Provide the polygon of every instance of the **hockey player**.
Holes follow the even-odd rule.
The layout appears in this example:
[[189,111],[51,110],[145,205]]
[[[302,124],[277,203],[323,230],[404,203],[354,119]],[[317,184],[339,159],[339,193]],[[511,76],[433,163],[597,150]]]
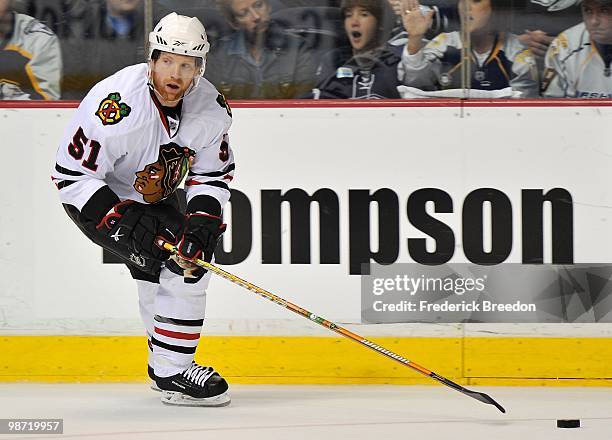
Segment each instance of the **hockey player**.
[[[58,150],[52,177],[67,213],[87,237],[125,261],[138,287],[140,309],[149,337],[149,374],[162,392],[162,402],[175,405],[218,406],[229,404],[228,383],[212,368],[199,365],[193,361],[205,314],[205,291],[211,275],[188,262],[194,258],[212,259],[217,242],[225,227],[221,220],[222,208],[230,197],[228,183],[233,179],[234,161],[227,133],[231,123],[231,111],[223,96],[203,77],[209,45],[204,27],[198,19],[170,13],[159,22],[149,36],[148,62],[127,67],[94,86],[81,103],[67,129]],[[186,190],[187,200],[186,215],[179,211],[176,190],[187,174]],[[168,259],[169,253],[159,247],[158,238],[178,245],[180,257]]]
[[[538,96],[538,75],[535,59],[531,51],[525,49],[516,36],[508,32],[502,32],[503,12],[499,6],[501,0],[459,0],[458,4],[460,15],[464,15],[464,10],[468,8],[469,14],[461,19],[470,34],[471,44],[471,88],[482,90],[497,90],[509,87],[522,93],[521,97],[531,97]],[[409,35],[399,66],[399,78],[405,85],[425,90],[456,89],[462,86],[461,75],[463,42],[459,31],[441,33],[428,43],[423,40],[423,36],[431,24],[433,12],[422,14],[418,0],[404,0],[405,8],[403,18],[405,27]]]
[[547,53],[545,61],[545,70],[542,85],[543,96],[550,97],[601,98],[612,98],[612,0],[584,0],[581,7],[584,21],[560,34],[552,43]]

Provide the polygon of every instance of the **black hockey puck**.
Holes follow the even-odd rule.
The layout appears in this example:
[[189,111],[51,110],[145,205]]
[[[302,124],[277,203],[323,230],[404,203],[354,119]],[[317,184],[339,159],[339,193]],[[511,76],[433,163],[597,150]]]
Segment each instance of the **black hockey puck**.
[[576,419],[561,419],[557,420],[557,427],[560,428],[579,428],[580,426],[580,420]]

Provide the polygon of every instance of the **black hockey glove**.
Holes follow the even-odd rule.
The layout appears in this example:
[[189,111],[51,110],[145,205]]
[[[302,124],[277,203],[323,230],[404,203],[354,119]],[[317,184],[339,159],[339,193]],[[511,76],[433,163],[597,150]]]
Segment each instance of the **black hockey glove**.
[[188,260],[202,259],[208,262],[211,261],[220,236],[225,232],[226,226],[222,221],[220,217],[201,212],[197,212],[187,215],[187,223],[184,234],[177,247],[179,252],[177,257],[168,261],[167,266],[171,271],[181,274],[185,276],[185,282],[194,283],[198,281],[207,271],[199,266],[192,265]]
[[187,223],[184,234],[178,246],[179,256],[184,259],[191,260],[198,258],[210,262],[216,248],[218,240],[225,230],[226,226],[222,221],[220,217],[201,212],[187,214]]
[[167,205],[147,205],[129,201],[125,201],[117,204],[102,220],[97,227],[98,232],[105,235],[108,239],[106,247],[143,271],[154,274],[159,273],[162,262],[168,259],[170,253],[157,245],[157,237],[161,238],[169,243],[176,244],[183,231],[184,225],[184,216],[171,206]]

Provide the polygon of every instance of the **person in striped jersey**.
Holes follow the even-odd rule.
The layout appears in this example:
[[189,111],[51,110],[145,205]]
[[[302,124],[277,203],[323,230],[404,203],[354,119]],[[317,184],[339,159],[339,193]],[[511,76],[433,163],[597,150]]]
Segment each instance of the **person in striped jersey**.
[[[233,178],[235,165],[228,134],[231,123],[231,110],[224,97],[203,76],[209,46],[204,28],[198,19],[171,13],[162,19],[149,35],[149,62],[127,67],[94,86],[80,104],[66,130],[57,152],[52,178],[58,188],[61,201],[68,214],[86,236],[125,262],[138,286],[140,309],[149,337],[149,373],[162,393],[162,402],[170,405],[221,406],[230,402],[227,382],[211,367],[199,365],[193,361],[205,315],[206,295],[210,274],[189,262],[197,257],[211,261],[219,238],[226,228],[222,221],[222,210],[230,195],[228,184]],[[187,197],[186,212],[181,211],[177,190],[187,175],[185,189]],[[171,257],[161,246],[160,240],[178,245],[179,255]]]

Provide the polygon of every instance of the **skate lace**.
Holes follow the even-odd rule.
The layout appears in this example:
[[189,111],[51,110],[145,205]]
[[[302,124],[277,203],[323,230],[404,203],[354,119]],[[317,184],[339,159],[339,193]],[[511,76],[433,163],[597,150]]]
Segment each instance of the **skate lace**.
[[201,366],[195,363],[193,363],[187,370],[183,372],[183,376],[187,379],[201,386],[216,372],[212,367]]

